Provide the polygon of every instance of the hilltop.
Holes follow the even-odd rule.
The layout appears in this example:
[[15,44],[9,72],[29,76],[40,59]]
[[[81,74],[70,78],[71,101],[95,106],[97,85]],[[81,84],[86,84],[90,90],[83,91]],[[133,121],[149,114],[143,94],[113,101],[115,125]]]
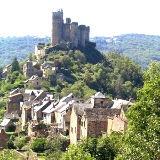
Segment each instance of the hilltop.
[[[160,36],[147,35],[141,34],[127,34],[118,36],[110,37],[94,37],[90,40],[96,42],[96,48],[100,51],[104,53],[108,52],[109,51],[116,51],[116,52],[129,57],[130,58],[135,62],[140,65],[143,69],[147,69],[147,67],[151,60],[155,60],[160,61],[159,54],[160,56]],[[17,57],[19,61],[20,60],[24,60],[29,54],[34,52],[35,45],[38,43],[49,43],[50,41],[50,37],[42,37],[44,38],[29,36],[25,36],[23,37],[0,37],[0,66],[4,66],[8,64],[12,61],[14,57]]]

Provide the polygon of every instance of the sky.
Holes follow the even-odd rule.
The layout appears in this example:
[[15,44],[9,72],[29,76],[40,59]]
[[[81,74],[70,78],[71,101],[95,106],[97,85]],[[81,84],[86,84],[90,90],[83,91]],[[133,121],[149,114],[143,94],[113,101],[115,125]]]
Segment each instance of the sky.
[[90,27],[90,37],[100,36],[104,36],[109,37],[124,34],[134,33],[150,35],[160,35],[160,0],[0,0],[0,37],[5,36],[23,36],[27,35],[42,36],[51,36],[52,12],[62,8],[63,10],[64,18],[71,18],[71,22],[78,22],[79,25],[83,24]]

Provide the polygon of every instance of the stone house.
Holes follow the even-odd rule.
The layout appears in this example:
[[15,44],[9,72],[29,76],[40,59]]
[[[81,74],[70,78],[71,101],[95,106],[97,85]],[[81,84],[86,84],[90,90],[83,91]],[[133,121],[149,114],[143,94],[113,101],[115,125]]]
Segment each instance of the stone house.
[[55,122],[55,113],[54,115],[55,106],[57,105],[57,101],[55,104],[55,102],[51,102],[51,103],[46,109],[42,111],[43,113],[43,122],[46,124],[53,124],[51,123]]
[[[81,123],[81,119],[85,108],[90,108],[94,107],[90,104],[84,103],[77,103],[73,104],[73,107],[68,110],[71,110],[70,115],[70,120],[67,121],[68,120],[66,120],[68,123],[69,132],[70,138],[70,143],[73,144],[77,144],[77,142],[80,138]],[[67,113],[69,113],[68,111]]]
[[10,113],[8,114],[6,113],[5,112],[3,118],[6,119],[11,119],[13,123],[14,122],[18,122],[20,118],[19,115],[20,114]]
[[8,73],[10,73],[12,65],[10,64],[6,66],[3,70],[2,74],[2,78],[5,79]]
[[89,137],[101,137],[103,132],[107,132],[108,124],[108,119],[109,117],[113,117],[120,114],[120,109],[101,108],[100,108],[88,108],[84,110],[84,114],[82,115],[81,124],[81,128],[80,135],[81,139],[83,139]]
[[38,101],[44,99],[47,95],[47,93],[45,91],[41,90],[30,89],[26,89],[24,93],[23,94],[23,101],[32,101],[30,100]]
[[19,89],[15,89],[17,90],[13,90],[12,93],[11,91],[9,96],[8,99],[6,106],[6,114],[12,114],[10,113],[14,114],[13,113],[20,115],[19,116],[21,115],[20,102],[23,101],[23,96],[20,90]]
[[110,134],[114,131],[118,132],[122,132],[124,135],[126,132],[127,126],[128,122],[127,124],[127,119],[125,115],[125,109],[124,111],[123,107],[119,110],[121,110],[120,114],[117,114],[112,117],[109,117],[108,120],[108,124],[107,133]]
[[11,119],[3,119],[3,120],[0,125],[0,130],[3,129],[6,131],[8,131],[8,130],[10,126],[14,126],[14,125]]
[[37,63],[35,63],[31,61],[27,61],[23,66],[23,75],[26,77],[30,77],[34,75],[39,75],[37,76],[42,77],[43,73],[41,70],[38,70],[33,66]]
[[5,129],[0,129],[0,149],[2,149],[6,148],[6,143],[8,139],[8,138],[4,130]]
[[31,85],[35,88],[38,89],[42,88],[41,87],[41,83],[46,80],[45,78],[37,76],[38,75],[35,75],[31,76],[28,80],[24,81],[24,86],[27,87]]
[[47,93],[42,90],[25,90],[25,92],[23,94],[23,102],[21,102],[21,108],[22,112],[21,116],[22,128],[23,131],[23,128],[27,122],[32,119],[32,113],[31,115],[32,111],[31,113],[33,107],[39,104],[39,101],[42,101],[47,95]]
[[[58,69],[58,67],[55,67],[55,64],[50,64],[52,63],[43,62],[45,63],[41,64],[40,69],[41,69],[43,73],[43,77],[47,77],[48,75],[52,75],[56,74],[56,72]],[[48,72],[49,72],[49,73],[48,74]]]
[[121,99],[120,99],[113,100],[114,104],[112,106],[112,108],[119,108],[119,109],[123,107],[124,108],[128,108],[135,103],[134,102],[133,100],[125,100]]
[[45,44],[46,43],[37,43],[39,44],[35,45],[35,54],[37,59],[39,60],[43,57],[44,57],[46,53]]
[[49,100],[42,100],[39,104],[33,107],[31,113],[32,111],[31,116],[32,114],[32,120],[39,122],[43,120],[43,112],[42,111],[46,109],[51,103],[51,101]]
[[102,135],[102,132],[107,132],[107,128],[108,118],[109,115],[113,117],[112,112],[114,115],[116,111],[118,112],[116,108],[114,113],[114,110],[110,109],[112,107],[113,103],[113,101],[104,95],[100,92],[97,92],[95,95],[91,96],[90,100],[87,101],[91,103],[84,103],[74,104],[71,110],[70,121],[70,143],[72,144],[74,143],[75,145],[80,138],[85,138],[93,136],[93,135],[98,136]]
[[107,108],[105,107],[110,108],[111,108],[112,104],[113,106],[113,101],[109,98],[104,95],[100,92],[97,92],[95,95],[91,96],[90,101],[91,99],[91,103],[94,107],[95,108]]
[[65,121],[64,123],[64,118],[63,118],[65,114],[67,109],[68,109],[68,107],[74,103],[79,101],[78,98],[77,98],[71,93],[67,96],[62,98],[59,102],[55,107],[55,110],[54,110],[56,122],[58,126],[58,128],[64,130],[64,125]]

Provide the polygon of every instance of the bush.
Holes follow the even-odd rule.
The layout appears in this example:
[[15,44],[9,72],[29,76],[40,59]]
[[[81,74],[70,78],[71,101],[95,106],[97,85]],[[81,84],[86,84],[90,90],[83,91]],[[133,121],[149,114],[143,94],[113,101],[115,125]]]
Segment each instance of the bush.
[[26,141],[25,137],[23,136],[21,137],[17,137],[15,140],[15,144],[16,148],[20,149],[25,145]]
[[45,149],[44,145],[45,147],[45,139],[40,137],[36,138],[31,144],[31,149],[36,152],[43,152]]
[[14,144],[12,140],[8,140],[6,144],[8,149],[16,149],[16,146],[15,148]]

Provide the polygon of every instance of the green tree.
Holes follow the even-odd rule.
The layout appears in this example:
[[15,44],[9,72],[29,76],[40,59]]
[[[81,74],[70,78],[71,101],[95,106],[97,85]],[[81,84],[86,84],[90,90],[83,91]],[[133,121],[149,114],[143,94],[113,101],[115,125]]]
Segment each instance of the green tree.
[[13,160],[17,159],[17,157],[14,151],[14,150],[9,149],[5,149],[1,151],[0,154],[0,160]]
[[12,62],[11,67],[11,73],[13,73],[15,71],[20,71],[20,68],[19,63],[16,57],[15,57]]
[[160,67],[157,62],[152,62],[149,67],[149,69],[145,72],[144,77],[144,84],[143,88],[138,91],[137,96],[138,99],[135,105],[134,105],[128,109],[128,113],[127,115],[129,123],[128,124],[128,129],[126,137],[125,135],[125,140],[123,145],[122,152],[117,158],[118,159],[129,160],[127,159],[142,160],[159,160],[160,158]]
[[41,81],[41,86],[43,90],[48,91],[50,90],[50,83],[47,81],[43,81],[42,83]]
[[45,152],[47,158],[53,160],[58,160],[60,159],[63,152],[67,150],[65,149],[68,148],[69,144],[69,140],[60,136],[56,136],[52,138],[48,138],[46,141],[45,148],[46,149]]
[[31,144],[31,149],[36,152],[43,152],[45,149],[45,145],[46,141],[45,143],[45,138],[41,137],[37,137]]
[[26,141],[24,136],[19,136],[21,137],[16,137],[14,143],[15,147],[19,149],[20,149],[25,145]]
[[60,58],[61,63],[62,67],[65,67],[63,68],[68,69],[73,65],[69,56],[68,55],[64,55],[64,56]]
[[68,152],[63,154],[62,159],[63,160],[97,160],[93,157],[91,157],[91,154],[85,151],[84,151],[82,147],[78,145],[79,146],[74,145],[70,145],[68,149]]

